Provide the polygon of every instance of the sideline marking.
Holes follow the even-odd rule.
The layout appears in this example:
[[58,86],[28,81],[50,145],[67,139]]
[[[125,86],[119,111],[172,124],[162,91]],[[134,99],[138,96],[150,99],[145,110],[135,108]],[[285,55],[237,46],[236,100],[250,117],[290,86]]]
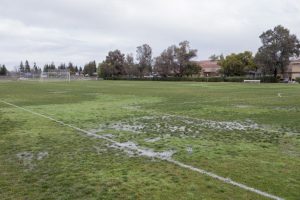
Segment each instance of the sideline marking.
[[[208,171],[188,165],[172,159],[167,158],[167,159],[164,158],[160,156],[152,156],[158,159],[172,163],[180,167],[187,169],[209,176],[213,178],[234,186],[236,186],[245,190],[253,192],[262,196],[269,197],[267,198],[278,200],[284,200],[283,198],[276,196],[260,190],[247,186],[247,185],[236,182],[228,178],[223,177]],[[89,136],[91,136],[108,141],[116,145],[120,146],[120,143],[109,138],[95,134],[69,124],[64,123],[63,121],[57,120],[53,118],[30,110],[16,105],[2,100],[0,100],[0,102],[4,103],[5,104],[22,110],[30,113],[47,119],[76,130],[80,132],[84,133]]]

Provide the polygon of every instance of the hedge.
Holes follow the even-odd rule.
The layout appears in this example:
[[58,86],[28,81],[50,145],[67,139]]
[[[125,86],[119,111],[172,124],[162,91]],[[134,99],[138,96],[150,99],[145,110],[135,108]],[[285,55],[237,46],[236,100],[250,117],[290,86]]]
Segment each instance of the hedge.
[[298,77],[294,80],[299,83],[300,83],[300,77]]
[[255,79],[246,77],[201,77],[197,78],[187,77],[159,77],[147,78],[127,77],[107,77],[103,79],[105,80],[119,80],[138,81],[180,81],[207,82],[242,82],[245,80],[261,80],[261,82],[266,83],[274,83],[278,82],[278,80],[272,76],[265,76],[267,77],[263,77]]

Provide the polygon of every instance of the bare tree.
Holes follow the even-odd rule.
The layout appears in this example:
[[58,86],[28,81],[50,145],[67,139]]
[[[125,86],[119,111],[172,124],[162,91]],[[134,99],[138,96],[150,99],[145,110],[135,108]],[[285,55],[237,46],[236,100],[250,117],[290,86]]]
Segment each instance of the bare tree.
[[138,62],[138,66],[139,72],[141,77],[147,73],[150,73],[152,70],[152,48],[147,44],[143,44],[142,46],[138,46],[137,49],[137,56],[136,58]]
[[154,71],[164,77],[166,77],[174,74],[174,70],[177,68],[177,64],[175,60],[175,51],[176,47],[177,46],[173,45],[169,47],[160,54],[160,56],[156,57],[155,60]]
[[188,41],[184,41],[179,43],[179,48],[178,46],[175,50],[176,59],[178,64],[178,68],[175,71],[178,76],[182,77],[184,73],[185,69],[191,60],[193,58],[197,56],[197,50],[195,49],[191,49]]

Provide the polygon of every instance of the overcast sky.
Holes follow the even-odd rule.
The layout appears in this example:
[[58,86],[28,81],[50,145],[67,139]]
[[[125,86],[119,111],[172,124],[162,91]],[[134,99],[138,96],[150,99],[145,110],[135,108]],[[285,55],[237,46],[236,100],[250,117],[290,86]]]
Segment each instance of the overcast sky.
[[48,0],[0,0],[0,63],[5,64],[11,68],[18,65],[20,61],[28,59],[31,63],[35,61],[40,65],[53,61],[57,64],[72,61],[76,64],[81,65],[91,60],[102,61],[109,50],[119,49],[124,53],[135,53],[137,46],[146,43],[150,44],[156,57],[163,50],[173,44],[177,44],[181,41],[186,40],[190,41],[192,47],[198,49],[198,60],[206,59],[212,54],[239,52],[246,50],[256,51],[260,44],[259,35],[264,31],[280,24],[288,28],[300,38],[300,0]]

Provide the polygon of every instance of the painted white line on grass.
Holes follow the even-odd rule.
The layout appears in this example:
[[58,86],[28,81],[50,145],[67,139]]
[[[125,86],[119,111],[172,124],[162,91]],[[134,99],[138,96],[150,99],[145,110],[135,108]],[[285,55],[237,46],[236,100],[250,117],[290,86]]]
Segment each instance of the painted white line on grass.
[[[245,190],[250,191],[268,198],[278,200],[284,200],[283,198],[276,196],[260,190],[253,188],[241,183],[236,182],[228,178],[223,177],[208,171],[188,165],[170,158],[164,158],[166,157],[159,155],[161,154],[157,154],[153,156],[152,157],[169,162],[183,168],[187,169],[209,176],[213,178],[234,186],[241,188]],[[55,122],[59,124],[73,129],[86,134],[87,136],[91,136],[96,138],[105,140],[110,142],[118,146],[123,147],[125,147],[121,145],[123,144],[111,139],[82,129],[69,124],[64,123],[63,121],[57,120],[53,118],[43,114],[38,113],[22,107],[16,105],[2,100],[0,100],[0,102],[4,103],[5,104],[22,110],[30,113],[47,119]],[[143,149],[136,149],[136,147],[135,146],[133,150],[130,147],[126,147],[131,150],[143,151],[141,150]]]

